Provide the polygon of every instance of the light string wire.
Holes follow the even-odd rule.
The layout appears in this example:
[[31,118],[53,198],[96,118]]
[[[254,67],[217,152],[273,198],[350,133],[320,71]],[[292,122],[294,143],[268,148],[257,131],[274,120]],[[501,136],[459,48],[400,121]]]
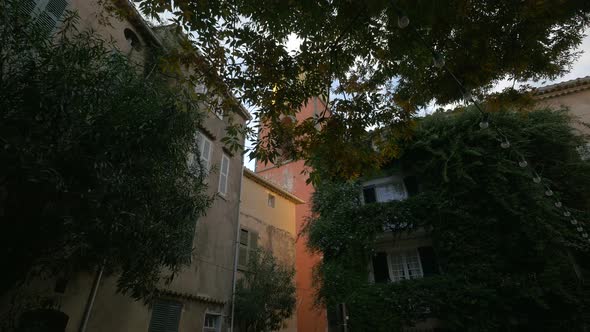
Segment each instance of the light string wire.
[[[410,29],[416,36],[420,43],[432,53],[434,65],[448,74],[456,84],[468,106],[470,101],[476,108],[482,116],[479,126],[482,130],[490,129],[490,123],[492,124],[491,128],[497,135],[497,139],[500,143],[501,149],[510,149],[515,155],[519,156],[518,166],[522,168],[528,168],[532,177],[533,182],[542,186],[545,190],[545,196],[550,199],[553,198],[553,204],[558,211],[565,217],[569,219],[571,225],[575,226],[578,233],[589,242],[588,235],[584,228],[584,224],[578,221],[572,213],[572,210],[565,206],[559,198],[553,191],[548,181],[544,180],[529,163],[521,152],[511,145],[507,135],[494,123],[490,121],[490,113],[483,109],[477,99],[474,98],[471,93],[461,82],[446,64],[443,55],[428,43],[416,28],[414,25]],[[392,5],[398,16],[397,26],[401,29],[407,28],[410,23],[409,19],[393,0]]]

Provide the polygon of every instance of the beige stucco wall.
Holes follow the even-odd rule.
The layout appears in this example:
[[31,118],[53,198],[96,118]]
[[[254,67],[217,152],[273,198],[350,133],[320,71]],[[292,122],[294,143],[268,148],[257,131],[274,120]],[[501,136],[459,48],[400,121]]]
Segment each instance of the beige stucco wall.
[[[225,129],[229,123],[244,124],[246,120],[243,115],[232,113],[221,119],[210,113],[205,116],[203,124],[204,132],[212,142],[211,158],[212,170],[207,179],[209,195],[215,197],[213,204],[207,211],[205,216],[195,220],[197,224],[191,265],[178,274],[171,284],[161,288],[176,292],[189,294],[194,297],[190,300],[171,297],[174,301],[183,302],[183,307],[179,331],[202,331],[205,312],[219,313],[223,315],[222,331],[228,330],[233,280],[234,262],[239,212],[239,196],[242,176],[243,158],[241,151],[231,153],[224,149],[221,139],[225,136]],[[116,293],[116,275],[104,277],[101,282],[87,328],[88,332],[109,331],[147,331],[151,316],[151,306],[133,300],[127,296]],[[98,20],[104,13],[95,0],[71,0],[68,10],[76,10],[80,16],[80,28],[91,28],[107,39],[113,39],[119,50],[141,65],[152,50],[136,27],[128,21],[111,18],[108,25],[98,24]],[[34,287],[28,287],[27,291],[55,299],[59,309],[69,316],[67,331],[77,331],[80,325],[85,306],[93,283],[94,273],[84,273],[73,276],[68,282],[65,294],[54,293],[55,280],[36,281]],[[217,195],[219,179],[219,167],[224,153],[230,157],[227,188],[227,194],[223,197]],[[127,28],[135,32],[143,46],[141,51],[132,50],[126,40],[123,31]],[[6,310],[9,297],[0,299],[0,307]]]
[[[250,178],[244,175],[242,189],[242,203],[240,207],[240,227],[259,233],[259,246],[269,249],[277,259],[284,264],[295,265],[295,242],[296,238],[295,223],[295,202],[280,195],[277,192],[254,181]],[[288,332],[292,332],[297,331],[296,313],[285,323],[287,326],[279,331]],[[268,206],[268,195],[272,193],[275,197],[275,208]]]
[[571,114],[577,119],[571,126],[585,134],[590,134],[590,129],[580,124],[580,122],[590,123],[590,89],[575,91],[571,91],[565,90],[558,93],[560,94],[555,94],[549,98],[539,99],[536,105],[543,106],[547,106],[553,108],[560,108],[565,107],[569,109]]

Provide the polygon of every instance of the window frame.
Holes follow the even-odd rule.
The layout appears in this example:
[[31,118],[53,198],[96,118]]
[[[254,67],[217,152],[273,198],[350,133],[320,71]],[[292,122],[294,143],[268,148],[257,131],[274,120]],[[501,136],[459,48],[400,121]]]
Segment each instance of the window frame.
[[[365,199],[364,191],[368,189],[374,189],[375,203],[384,203],[394,201],[403,201],[409,197],[409,193],[407,188],[405,184],[404,178],[400,176],[389,176],[368,181],[362,184],[362,188],[361,197],[363,204],[368,204]],[[389,186],[390,185],[399,185],[403,192],[403,197],[396,199],[389,200],[385,201],[383,200],[379,200],[379,197],[376,188]]]
[[[218,312],[214,312],[206,311],[204,315],[203,322],[203,326],[202,331],[205,332],[219,332],[221,331],[222,319],[221,321],[222,315]],[[207,317],[210,316],[214,316],[216,319],[216,326],[210,327],[212,326],[206,326],[207,322]]]
[[272,194],[273,193],[268,193],[267,200],[267,206],[271,208],[275,208],[276,204],[276,195]]
[[[180,331],[180,323],[182,319],[182,312],[184,307],[184,303],[179,301],[174,300],[167,298],[159,298],[154,301],[151,309],[149,325],[148,326],[148,332],[158,332],[154,328],[154,324],[156,324],[154,320],[154,314],[157,303],[164,303],[168,305],[173,304],[178,305],[174,308],[178,308],[178,315],[177,319],[175,323],[175,330],[176,332]],[[170,331],[167,327],[164,331]],[[168,320],[164,323],[170,323]],[[171,319],[173,318],[168,318]]]
[[[65,12],[71,5],[71,0],[61,0],[66,5],[58,17],[54,12],[48,10],[48,7],[51,2],[57,0],[30,0],[34,5],[29,13],[36,23],[41,19],[41,15],[45,14],[47,16],[51,19],[54,23],[50,30],[47,31],[48,34],[52,34],[62,23],[62,18]],[[49,28],[49,26],[46,27]]]
[[[422,278],[424,277],[424,272],[422,266],[421,258],[419,253],[418,248],[410,248],[412,249],[407,249],[391,251],[387,251],[387,261],[389,272],[391,282],[399,282],[403,280],[410,280]],[[394,276],[397,274],[394,274],[393,265],[392,261],[394,256],[398,256],[401,257],[404,277],[401,279],[394,280]],[[416,256],[417,260],[417,264],[419,273],[415,277],[410,277],[408,265],[408,257],[410,252]]]
[[[204,167],[204,168],[207,173],[210,169],[211,165],[211,156],[213,148],[213,143],[211,139],[210,139],[204,134],[198,130],[197,135],[197,141],[199,153],[199,157],[201,161],[201,163]],[[207,143],[209,147],[208,152],[206,158],[204,158],[204,149]]]
[[[218,193],[224,197],[227,195],[227,190],[229,179],[230,157],[225,153],[223,153],[222,156],[220,167],[218,189]],[[226,160],[226,164],[225,162],[226,168],[224,172],[224,169],[224,160]],[[223,182],[223,191],[221,190],[222,184]],[[223,177],[224,181],[222,182]]]
[[[398,248],[391,250],[379,250],[379,252],[383,252],[386,254],[387,270],[389,277],[388,283],[394,283],[399,282],[405,280],[411,280],[423,278],[425,277],[424,270],[422,263],[422,258],[420,254],[419,247],[406,247],[404,248]],[[414,254],[417,259],[417,265],[419,272],[416,276],[410,278],[408,264],[408,253]],[[398,256],[402,259],[403,274],[403,278],[394,278],[398,273],[394,273],[393,260],[393,256]],[[377,283],[375,279],[375,272],[372,259],[369,265],[369,280],[372,284]]]

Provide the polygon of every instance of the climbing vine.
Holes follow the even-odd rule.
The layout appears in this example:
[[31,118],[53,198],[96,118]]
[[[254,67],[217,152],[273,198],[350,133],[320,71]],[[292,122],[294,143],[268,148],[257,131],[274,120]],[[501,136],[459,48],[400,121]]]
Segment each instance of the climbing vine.
[[[588,253],[589,243],[561,212],[545,195],[543,186],[531,180],[530,170],[517,164],[524,156],[536,167],[535,171],[551,184],[554,191],[580,222],[588,219],[588,200],[590,196],[590,164],[580,158],[578,148],[585,144],[584,137],[572,131],[570,124],[573,120],[566,111],[493,112],[493,122],[503,129],[515,149],[504,149],[492,131],[479,129],[480,115],[472,109],[449,113],[439,113],[419,120],[412,141],[396,142],[403,151],[399,159],[393,160],[381,169],[381,173],[412,172],[419,181],[420,193],[402,201],[362,204],[362,180],[373,178],[376,174],[364,174],[361,180],[330,179],[319,183],[313,199],[313,215],[307,227],[310,249],[323,254],[323,261],[316,267],[317,300],[330,307],[340,303],[346,303],[349,327],[354,331],[396,331],[427,318],[436,318],[450,331],[521,331],[580,330],[588,321],[588,286],[582,281],[590,267]],[[378,285],[369,282],[368,270],[379,238],[385,229],[403,237],[403,232],[422,231],[431,239],[441,273],[435,276]]]

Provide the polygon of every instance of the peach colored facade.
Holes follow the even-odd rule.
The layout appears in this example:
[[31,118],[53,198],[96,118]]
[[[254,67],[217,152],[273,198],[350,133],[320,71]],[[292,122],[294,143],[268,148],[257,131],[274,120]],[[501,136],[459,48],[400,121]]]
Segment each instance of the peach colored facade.
[[[258,246],[270,250],[280,263],[295,267],[296,255],[295,249],[296,231],[296,207],[305,202],[271,182],[244,168],[240,209],[240,228],[251,232],[255,232],[258,236]],[[297,332],[297,310],[285,324],[281,332]]]
[[[296,267],[297,307],[297,330],[301,332],[323,332],[327,330],[327,320],[325,308],[320,308],[315,305],[314,288],[312,275],[314,267],[321,258],[309,252],[306,237],[300,234],[311,211],[310,203],[314,189],[312,185],[305,182],[309,178],[301,172],[305,169],[304,161],[294,161],[285,163],[278,167],[274,165],[257,162],[255,171],[258,175],[275,183],[307,203],[296,206],[296,231],[298,235],[295,245]],[[319,98],[312,98],[307,104],[303,106],[297,114],[297,121],[301,121],[320,113],[325,107],[325,103]]]

